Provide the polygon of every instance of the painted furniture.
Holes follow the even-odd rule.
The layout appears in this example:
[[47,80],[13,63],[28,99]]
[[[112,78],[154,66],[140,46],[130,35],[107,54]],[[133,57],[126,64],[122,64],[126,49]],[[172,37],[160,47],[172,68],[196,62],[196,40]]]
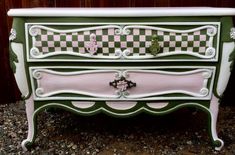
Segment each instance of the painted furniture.
[[217,136],[216,124],[220,99],[227,85],[235,55],[234,49],[235,29],[233,28],[232,17],[235,13],[235,9],[229,8],[91,8],[33,8],[31,9],[11,9],[7,14],[14,17],[10,38],[10,62],[19,88],[25,101],[28,124],[28,138],[22,142],[22,148],[27,149],[35,140],[36,116],[40,111],[50,107],[59,107],[83,115],[91,115],[101,112],[114,116],[121,117],[129,116],[144,112],[155,114],[165,114],[184,107],[196,107],[208,113],[209,132],[216,150],[220,150],[225,143]]

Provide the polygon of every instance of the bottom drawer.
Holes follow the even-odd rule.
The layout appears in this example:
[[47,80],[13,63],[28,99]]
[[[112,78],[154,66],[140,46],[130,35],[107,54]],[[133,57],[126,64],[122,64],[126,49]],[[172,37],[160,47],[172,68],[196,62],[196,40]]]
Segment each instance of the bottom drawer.
[[213,81],[215,72],[215,67],[188,67],[183,66],[179,67],[166,66],[162,67],[108,67],[104,68],[100,67],[69,67],[30,67],[31,82],[35,100],[63,100],[67,99],[74,100],[155,100],[178,99],[198,99],[207,100],[211,98]]

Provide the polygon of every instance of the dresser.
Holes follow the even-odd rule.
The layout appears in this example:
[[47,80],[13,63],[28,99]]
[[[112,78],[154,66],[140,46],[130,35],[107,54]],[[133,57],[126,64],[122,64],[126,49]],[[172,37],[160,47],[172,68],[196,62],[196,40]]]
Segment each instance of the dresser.
[[235,56],[235,30],[232,19],[235,14],[235,8],[185,8],[43,8],[13,9],[9,10],[8,15],[13,17],[13,23],[9,38],[10,64],[20,91],[25,102],[28,125],[28,136],[22,143],[23,149],[27,150],[34,142],[36,135],[36,115],[45,109],[53,107],[60,108],[85,116],[93,115],[101,112],[112,116],[121,117],[130,116],[145,112],[157,115],[169,113],[184,107],[195,107],[207,113],[209,126],[208,132],[215,150],[220,150],[225,143],[217,136],[216,125],[219,108],[219,101],[227,85]]

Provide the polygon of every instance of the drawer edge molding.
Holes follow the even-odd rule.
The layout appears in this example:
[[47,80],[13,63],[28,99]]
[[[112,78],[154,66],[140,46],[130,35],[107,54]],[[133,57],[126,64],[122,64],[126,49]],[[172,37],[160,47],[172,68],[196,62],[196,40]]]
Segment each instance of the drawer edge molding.
[[[220,24],[216,22],[216,26],[212,25],[206,25],[199,27],[191,29],[183,30],[170,29],[166,28],[157,27],[141,25],[129,25],[125,26],[119,25],[113,25],[111,22],[110,25],[96,26],[84,28],[64,30],[60,30],[40,25],[32,25],[32,23],[26,23],[25,27],[28,28],[29,26],[29,31],[30,32],[26,31],[27,44],[29,44],[29,40],[28,33],[32,38],[32,46],[31,50],[27,45],[27,57],[28,61],[37,61],[41,59],[45,59],[46,58],[51,61],[62,61],[59,59],[48,58],[54,56],[62,55],[75,56],[83,58],[90,58],[89,60],[93,61],[97,61],[96,59],[105,61],[110,60],[110,61],[114,60],[118,60],[122,61],[124,60],[135,61],[133,60],[140,61],[146,59],[151,59],[148,61],[163,61],[161,60],[154,60],[154,58],[158,58],[170,56],[181,55],[187,55],[206,60],[213,60],[217,59],[216,53],[218,46],[213,48],[213,39],[216,34],[220,35],[219,34]],[[96,55],[94,55],[87,53],[81,53],[68,50],[69,51],[41,52],[35,45],[36,38],[34,37],[38,35],[37,28],[41,28],[47,30],[55,32],[61,32],[65,33],[72,32],[79,32],[89,30],[93,30],[109,28],[115,28],[115,34],[120,35],[128,35],[130,32],[130,28],[148,29],[153,30],[160,30],[168,32],[182,33],[186,33],[193,32],[198,30],[207,29],[207,34],[209,37],[208,46],[204,54],[196,52],[190,51],[185,51],[177,50],[169,52],[160,53],[155,56],[147,52],[145,55],[130,55],[131,51],[127,48],[122,50],[117,48],[115,49],[114,53],[108,56],[100,53]],[[68,61],[84,61],[84,59],[80,60],[68,59]],[[219,36],[217,36],[218,41]],[[198,61],[197,59],[194,61]],[[218,31],[217,29],[218,26]]]
[[[36,81],[32,83],[33,89],[35,95],[35,99],[66,99],[66,96],[57,96],[60,94],[70,94],[83,95],[76,99],[80,99],[117,100],[123,100],[128,99],[133,100],[150,99],[157,99],[163,95],[179,93],[183,95],[189,95],[189,98],[197,98],[199,99],[210,98],[212,89],[211,86],[214,79],[214,70],[207,68],[199,69],[197,68],[193,70],[189,71],[183,71],[179,72],[156,70],[116,70],[94,70],[84,71],[62,72],[46,69],[40,68],[31,70],[31,81]],[[134,82],[138,81],[137,86],[129,89],[122,92],[119,88],[114,88],[109,85],[112,80],[120,78],[120,77],[124,77]],[[178,77],[178,82],[171,84],[171,90],[164,85],[158,86],[157,80],[152,87],[148,87],[149,84],[143,81],[142,75],[146,77],[161,79],[164,77],[177,79]],[[65,86],[61,84],[57,87],[55,83],[60,83],[63,81],[69,81],[65,79],[72,78]],[[89,77],[89,87],[94,87],[96,91],[93,90],[86,85],[81,81],[87,80]],[[188,80],[191,84],[183,84],[184,79]],[[52,81],[54,78],[54,82],[49,83],[46,81]],[[209,78],[212,80],[208,86]],[[189,81],[196,80],[193,84]],[[46,78],[47,79],[43,79],[42,73]],[[100,81],[103,77],[104,81]],[[137,77],[134,76],[138,73]],[[198,86],[195,88],[196,83]],[[141,87],[138,87],[139,83]],[[157,92],[153,92],[154,89]],[[165,97],[169,99],[171,97]]]

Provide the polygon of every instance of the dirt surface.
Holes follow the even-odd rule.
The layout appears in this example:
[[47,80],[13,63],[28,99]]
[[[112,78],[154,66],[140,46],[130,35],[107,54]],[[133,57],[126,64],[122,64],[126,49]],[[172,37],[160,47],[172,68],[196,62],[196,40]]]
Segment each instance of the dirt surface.
[[207,130],[207,115],[200,111],[193,109],[183,109],[167,115],[161,116],[156,116],[145,114],[141,114],[134,117],[124,118],[116,118],[100,114],[88,117],[80,116],[61,110],[40,113],[38,117],[38,134],[34,145],[30,151],[24,152],[20,145],[22,140],[26,138],[27,134],[27,123],[25,109],[23,102],[0,105],[0,155],[5,154],[63,154],[93,155],[97,154],[102,155],[137,155],[168,154],[172,155],[177,154],[187,155],[202,154],[216,154],[235,155],[235,107],[230,106],[220,107],[218,126],[218,136],[224,140],[225,144],[224,148],[220,151],[215,151],[211,145]]

